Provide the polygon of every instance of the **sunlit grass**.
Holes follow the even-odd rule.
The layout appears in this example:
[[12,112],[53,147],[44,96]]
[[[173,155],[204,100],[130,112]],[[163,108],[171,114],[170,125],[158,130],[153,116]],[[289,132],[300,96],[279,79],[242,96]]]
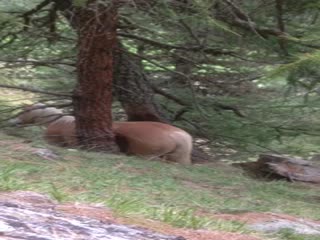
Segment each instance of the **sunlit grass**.
[[[234,213],[251,211],[285,213],[319,220],[320,213],[316,196],[318,191],[317,187],[299,183],[291,183],[283,181],[275,181],[267,182],[250,179],[239,170],[216,163],[184,167],[176,164],[167,164],[159,162],[142,160],[138,158],[119,155],[112,155],[51,147],[50,148],[61,157],[57,160],[45,160],[29,152],[13,151],[10,145],[1,144],[0,149],[0,191],[25,190],[31,190],[46,193],[59,202],[90,202],[103,204],[112,209],[117,215],[133,215],[156,219],[179,227],[216,229],[241,232],[246,231],[243,223],[224,221],[214,218],[214,213]],[[21,142],[22,139],[1,134],[3,140]],[[40,142],[34,145],[40,146]],[[47,146],[43,142],[42,147]]]

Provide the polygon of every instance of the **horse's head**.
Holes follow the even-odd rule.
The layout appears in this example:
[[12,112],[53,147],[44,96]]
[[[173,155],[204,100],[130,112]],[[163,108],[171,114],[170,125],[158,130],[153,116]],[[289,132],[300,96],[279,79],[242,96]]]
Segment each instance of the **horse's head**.
[[63,114],[62,113],[62,111],[58,109],[54,108],[47,108],[45,104],[39,103],[35,103],[37,104],[29,105],[25,106],[22,111],[16,118],[9,120],[9,123],[13,125],[38,124],[43,124],[50,121],[55,114],[55,116]]

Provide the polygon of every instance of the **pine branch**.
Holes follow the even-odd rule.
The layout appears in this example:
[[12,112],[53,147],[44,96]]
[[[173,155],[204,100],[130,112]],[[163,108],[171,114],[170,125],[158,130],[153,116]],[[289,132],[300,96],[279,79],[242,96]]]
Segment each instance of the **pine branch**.
[[[169,99],[174,101],[179,104],[183,106],[191,106],[190,104],[158,88],[153,85],[154,86],[151,86],[155,92]],[[156,66],[164,69],[170,72],[172,72],[180,75],[186,78],[188,81],[189,82],[191,81],[190,77],[180,72],[175,71],[168,68],[151,60],[137,54],[131,53],[130,54],[134,56],[145,60]],[[245,117],[245,115],[236,107],[216,102],[215,104],[214,102],[214,108],[222,110],[230,110],[234,112],[234,114],[240,117]],[[196,100],[193,102],[196,104],[198,104]]]
[[163,96],[179,104],[180,105],[185,106],[189,106],[190,104],[167,92],[161,89],[154,85],[151,85],[152,88],[154,92]]
[[44,0],[44,1],[40,3],[34,8],[22,14],[22,17],[27,17],[34,14],[38,12],[42,9],[48,5],[53,1],[51,0]]
[[[310,48],[316,49],[320,49],[320,46],[312,44],[305,43],[298,38],[291,35],[285,31],[284,24],[282,18],[282,8],[278,5],[282,3],[280,2],[277,3],[278,11],[278,29],[265,27],[262,27],[257,24],[238,6],[233,2],[229,0],[223,0],[227,5],[231,7],[232,17],[228,16],[221,16],[221,19],[228,24],[245,30],[253,32],[264,39],[266,39],[271,36],[278,38],[279,42],[289,41],[296,44]],[[279,0],[277,1],[283,1]]]
[[29,65],[40,66],[60,65],[65,65],[73,67],[75,66],[75,63],[71,63],[63,62],[56,60],[47,61],[29,60],[14,60],[4,59],[0,59],[0,62],[11,63],[21,63]]
[[179,46],[160,42],[146,38],[132,34],[126,33],[118,33],[118,35],[127,38],[138,40],[150,45],[164,49],[170,50],[174,49],[178,50],[182,50],[192,52],[196,52],[201,51],[201,52],[213,55],[229,55],[235,52],[231,50],[225,50],[217,48],[208,48],[201,46]]
[[42,9],[48,5],[53,1],[51,0],[44,0],[44,1],[40,3],[34,8],[22,14],[21,16],[24,20],[24,25],[25,23],[24,30],[28,30],[27,29],[30,25],[30,16],[38,12]]
[[0,84],[0,88],[14,89],[17,90],[25,91],[29,92],[45,94],[54,96],[67,97],[69,98],[72,97],[72,94],[68,93],[56,93],[43,90],[41,90],[33,88],[26,87],[14,86],[10,85]]

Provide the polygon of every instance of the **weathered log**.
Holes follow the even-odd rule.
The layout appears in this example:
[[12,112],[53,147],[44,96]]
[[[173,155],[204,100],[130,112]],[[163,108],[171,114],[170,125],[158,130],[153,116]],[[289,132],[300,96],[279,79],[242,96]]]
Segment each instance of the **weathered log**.
[[246,170],[250,173],[256,175],[254,176],[259,176],[271,178],[285,178],[291,181],[300,181],[305,182],[320,183],[320,168],[319,164],[301,159],[290,157],[278,155],[270,154],[261,154],[256,162],[250,162],[237,164],[233,164],[239,166]]
[[160,234],[141,228],[114,223],[106,221],[101,221],[91,218],[63,212],[59,210],[59,205],[55,203],[48,198],[40,194],[22,191],[10,193],[0,193],[0,239],[4,239],[11,240],[16,239],[35,240],[76,239],[122,240],[184,240],[186,238]]

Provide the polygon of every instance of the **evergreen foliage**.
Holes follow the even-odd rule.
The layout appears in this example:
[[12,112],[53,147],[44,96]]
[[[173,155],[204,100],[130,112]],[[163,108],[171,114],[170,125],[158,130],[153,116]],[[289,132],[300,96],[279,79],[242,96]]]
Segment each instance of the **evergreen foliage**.
[[[224,146],[252,151],[272,150],[287,151],[274,142],[285,144],[300,136],[313,142],[318,142],[319,129],[317,125],[319,102],[319,64],[320,60],[319,19],[320,0],[290,1],[265,1],[215,0],[185,1],[177,0],[161,1],[125,1],[119,10],[119,41],[144,65],[144,71],[153,85],[183,101],[186,106],[181,105],[172,99],[158,94],[157,99],[167,110],[175,124],[189,129],[196,136],[208,139],[212,146]],[[15,0],[0,3],[0,58],[1,72],[0,83],[26,87],[38,88],[48,91],[72,91],[75,81],[76,34],[64,17],[56,8],[61,1],[51,1],[41,9],[37,8],[45,1],[33,0],[21,1]],[[75,5],[82,4],[86,1],[72,1]],[[182,109],[186,112],[178,117]],[[294,147],[288,147],[291,152]]]

